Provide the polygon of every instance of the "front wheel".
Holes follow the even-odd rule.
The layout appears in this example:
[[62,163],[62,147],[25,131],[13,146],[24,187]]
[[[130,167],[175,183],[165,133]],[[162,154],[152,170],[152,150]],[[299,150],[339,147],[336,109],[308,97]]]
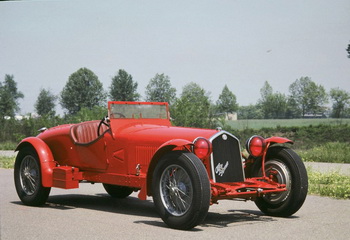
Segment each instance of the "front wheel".
[[18,154],[16,158],[14,169],[14,178],[16,190],[18,195],[21,200],[25,205],[36,206],[41,205],[45,203],[49,195],[51,188],[43,187],[41,181],[41,172],[39,159],[37,154],[34,149],[30,148],[23,148]]
[[206,217],[210,203],[210,185],[208,176],[205,168],[202,162],[192,153],[179,151],[175,151],[167,154],[161,159],[154,171],[152,183],[153,200],[157,210],[163,221],[170,227],[177,229],[185,230],[190,229],[201,223]]
[[[265,196],[257,198],[255,202],[258,208],[264,213],[271,216],[284,217],[290,216],[299,210],[305,201],[308,189],[308,179],[305,167],[299,156],[291,149],[280,147],[272,147],[267,154],[265,164],[265,172],[266,176],[271,178],[276,182],[286,185],[287,191],[279,193],[266,194]],[[261,163],[261,159],[253,165],[253,176],[262,176]]]

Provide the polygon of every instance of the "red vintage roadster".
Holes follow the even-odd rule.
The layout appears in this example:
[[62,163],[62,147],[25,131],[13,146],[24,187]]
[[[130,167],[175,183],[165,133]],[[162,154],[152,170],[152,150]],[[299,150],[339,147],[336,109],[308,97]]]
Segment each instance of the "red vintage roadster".
[[190,229],[201,223],[205,219],[210,205],[224,199],[234,199],[253,200],[261,211],[268,215],[286,217],[296,213],[302,205],[307,195],[308,183],[306,170],[299,156],[285,145],[293,142],[285,138],[273,137],[265,139],[259,136],[253,136],[246,142],[246,149],[249,154],[242,154],[239,140],[230,133],[219,129],[215,130],[175,127],[171,126],[168,103],[146,102],[108,102],[108,116],[101,120],[57,126],[49,129],[43,128],[38,136],[27,138],[21,141],[17,148],[18,153],[15,164],[14,177],[17,193],[22,202],[27,205],[41,205],[45,203],[52,187],[68,189],[78,188],[81,181],[87,181],[93,183],[102,183],[107,193],[112,197],[125,198],[135,191],[139,191],[138,198],[145,200],[148,196],[152,196],[156,208],[160,216],[168,226],[178,229]]

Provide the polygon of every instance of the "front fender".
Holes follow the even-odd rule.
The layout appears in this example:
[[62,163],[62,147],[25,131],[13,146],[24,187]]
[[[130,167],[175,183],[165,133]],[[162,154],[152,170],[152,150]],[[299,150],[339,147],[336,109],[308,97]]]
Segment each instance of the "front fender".
[[36,137],[29,137],[24,139],[23,139],[16,148],[15,151],[19,151],[22,149],[26,147],[32,147],[36,152],[39,158],[40,165],[41,169],[42,183],[43,187],[52,187],[53,183],[53,168],[56,167],[56,163],[54,160],[53,155],[50,149],[46,143],[41,139]]
[[275,143],[283,144],[284,143],[288,143],[293,144],[293,141],[289,139],[281,137],[269,137],[271,138],[267,138],[265,139],[266,143],[274,144]]
[[277,146],[272,146],[275,144],[283,144],[288,143],[293,144],[293,141],[289,139],[281,137],[269,137],[271,138],[266,138],[265,141],[267,145],[267,147],[264,151],[263,156],[259,157],[260,158],[255,158],[249,155],[249,154],[244,157],[245,159],[246,157],[246,161],[244,166],[245,176],[252,177],[252,170],[253,166],[258,159],[262,159],[263,163],[265,160],[265,158],[268,152],[273,148]]
[[186,148],[190,147],[193,143],[187,140],[181,139],[174,139],[167,142],[166,142],[159,147],[152,158],[147,172],[147,179],[146,186],[143,187],[140,192],[139,197],[141,199],[145,199],[146,197],[146,193],[149,197],[152,194],[151,187],[153,175],[153,172],[157,164],[163,155],[177,148]]

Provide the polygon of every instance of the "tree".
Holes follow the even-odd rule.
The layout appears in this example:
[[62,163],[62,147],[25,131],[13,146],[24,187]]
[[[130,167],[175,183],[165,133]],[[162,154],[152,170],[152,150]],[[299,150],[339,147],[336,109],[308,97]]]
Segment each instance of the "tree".
[[133,80],[132,76],[122,69],[120,69],[117,75],[112,78],[112,83],[110,87],[110,89],[109,96],[112,101],[138,101],[140,97],[140,96],[137,92],[138,83],[133,81]]
[[55,109],[56,104],[55,103],[57,99],[57,96],[56,96],[49,91],[51,90],[41,89],[36,102],[35,104],[35,108],[38,115],[43,116],[48,116],[52,117],[56,114]]
[[145,91],[146,97],[146,101],[157,102],[167,102],[170,104],[174,103],[176,96],[176,89],[171,86],[170,79],[167,75],[157,73],[154,78],[151,79],[149,83],[146,87],[146,93]]
[[240,106],[238,110],[238,119],[261,119],[263,118],[263,114],[260,107],[258,105],[254,105],[250,104],[249,106]]
[[184,87],[179,99],[177,99],[172,109],[172,116],[174,120],[175,125],[179,126],[204,128],[210,126],[210,102],[209,98],[206,94],[204,89],[199,86],[198,84],[191,82]]
[[326,92],[323,86],[318,85],[314,82],[308,77],[302,77],[297,80],[289,86],[290,97],[289,102],[298,109],[290,112],[300,113],[300,115],[304,117],[307,113],[316,114],[324,111],[324,105],[328,102],[328,97]]
[[4,119],[5,116],[14,117],[16,112],[20,111],[18,100],[22,98],[24,98],[24,96],[22,92],[18,91],[17,87],[17,83],[14,81],[14,77],[15,76],[6,74],[5,79],[3,83],[0,82],[0,117]]
[[261,99],[260,101],[265,102],[269,97],[269,96],[273,94],[273,90],[272,86],[267,82],[269,81],[265,81],[265,82],[262,88],[260,89]]
[[348,58],[350,58],[350,44],[349,44],[346,50],[348,54]]
[[96,75],[90,70],[86,68],[80,68],[77,72],[71,74],[66,84],[61,93],[61,97],[60,102],[61,106],[67,110],[69,114],[75,114],[83,108],[91,109],[95,106],[101,106],[106,104],[106,94],[103,89],[103,86]]
[[326,109],[325,104],[329,103],[328,102],[328,94],[327,94],[325,89],[323,86],[314,84],[311,84],[310,88],[308,92],[309,99],[308,109],[311,114],[315,115],[319,113],[323,113]]
[[97,120],[95,119],[100,119],[104,116],[108,115],[106,107],[98,106],[94,106],[94,107],[90,109],[83,107],[85,108],[83,108],[73,116],[69,116],[67,119],[69,122],[78,123],[86,121]]
[[288,106],[287,102],[287,98],[284,94],[277,92],[268,97],[267,100],[263,106],[262,110],[264,114],[264,117],[268,119],[281,119],[286,118],[287,106]]
[[287,98],[284,94],[278,93],[280,92],[273,93],[273,89],[270,84],[266,81],[265,81],[264,85],[261,89],[260,91],[261,95],[261,100],[260,98],[258,106],[259,105],[261,109],[265,119],[279,119],[284,118],[286,117],[287,107]]
[[217,107],[217,111],[220,113],[230,113],[234,112],[238,110],[238,105],[236,100],[236,96],[229,90],[226,84],[225,85],[216,103]]
[[347,92],[338,88],[334,88],[330,90],[330,97],[333,101],[333,107],[332,116],[335,118],[339,118],[344,117],[344,114],[349,107],[350,103],[350,93]]

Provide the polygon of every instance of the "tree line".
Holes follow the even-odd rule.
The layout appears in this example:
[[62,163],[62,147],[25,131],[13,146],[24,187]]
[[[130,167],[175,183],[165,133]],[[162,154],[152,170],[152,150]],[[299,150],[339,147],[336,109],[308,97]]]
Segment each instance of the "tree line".
[[[195,127],[211,127],[217,119],[228,113],[237,112],[239,119],[273,119],[300,118],[310,116],[322,116],[327,110],[326,104],[331,100],[332,106],[330,115],[335,118],[350,117],[350,92],[337,88],[333,88],[327,93],[324,87],[315,83],[310,77],[302,77],[294,81],[289,87],[289,95],[273,91],[272,87],[267,80],[260,90],[260,98],[257,103],[247,106],[239,106],[234,93],[225,85],[216,102],[212,101],[208,92],[196,83],[192,82],[185,85],[179,97],[176,96],[176,89],[171,84],[170,77],[164,74],[157,74],[151,79],[146,87],[145,95],[143,99],[137,90],[138,84],[129,73],[121,68],[112,79],[108,91],[104,90],[102,84],[94,73],[86,68],[82,68],[70,75],[63,89],[57,97],[49,89],[41,89],[34,106],[37,114],[42,117],[56,117],[55,109],[57,100],[65,112],[65,116],[90,115],[89,111],[100,113],[104,111],[107,99],[115,101],[138,101],[142,100],[149,101],[166,102],[170,103],[172,120],[177,125]],[[23,93],[19,91],[13,75],[5,75],[4,81],[0,83],[0,118],[13,118],[19,110],[19,99],[25,98]]]

